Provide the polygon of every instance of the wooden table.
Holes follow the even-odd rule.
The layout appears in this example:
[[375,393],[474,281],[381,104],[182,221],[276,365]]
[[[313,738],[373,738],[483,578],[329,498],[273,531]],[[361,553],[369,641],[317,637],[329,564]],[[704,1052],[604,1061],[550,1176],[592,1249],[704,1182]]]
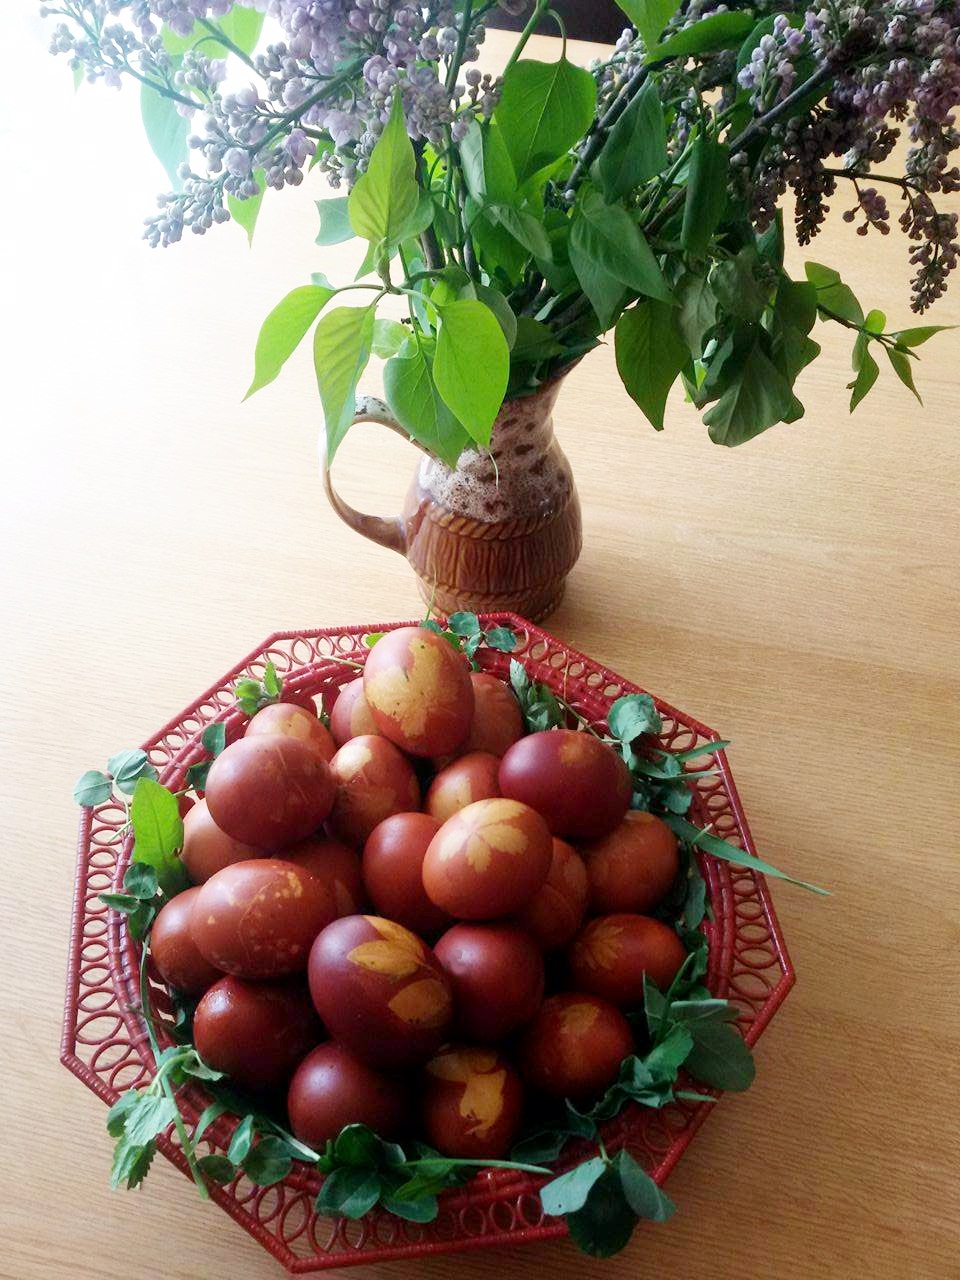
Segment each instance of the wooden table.
[[[559,1245],[360,1270],[360,1276],[696,1275],[700,1280],[874,1276],[896,1280],[958,1276],[958,1113],[960,882],[956,829],[958,633],[956,488],[960,482],[958,340],[949,334],[922,349],[923,412],[885,368],[878,389],[852,419],[845,408],[851,344],[828,330],[826,355],[800,380],[807,417],[731,452],[713,446],[692,411],[675,395],[662,437],[646,426],[616,380],[611,350],[598,350],[571,375],[555,419],[584,500],[585,549],[552,630],[722,731],[761,852],[834,893],[828,900],[775,886],[775,899],[800,982],[759,1047],[756,1087],[718,1107],[668,1185],[681,1211],[604,1268]],[[347,274],[349,252],[314,249],[316,182],[267,201],[252,252],[235,227],[155,253],[139,243],[138,224],[164,180],[139,139],[135,97],[82,88],[75,100],[67,68],[46,58],[39,19],[3,14],[4,47],[17,48],[4,98],[25,110],[2,121],[14,167],[3,203],[5,485],[2,505],[4,706],[3,1131],[0,1183],[0,1275],[18,1280],[227,1280],[280,1275],[274,1262],[161,1160],[140,1196],[109,1192],[104,1108],[57,1064],[77,812],[69,796],[76,775],[146,736],[273,629],[415,616],[414,580],[400,559],[349,534],[324,503],[314,452],[320,416],[308,351],[300,351],[278,383],[242,406],[258,326],[267,309],[316,268]],[[908,324],[903,244],[860,239],[834,220],[809,256],[839,267],[864,300]],[[370,427],[350,439],[337,466],[346,495],[373,510],[396,508],[415,458],[402,442]],[[958,286],[933,320],[960,322]]]

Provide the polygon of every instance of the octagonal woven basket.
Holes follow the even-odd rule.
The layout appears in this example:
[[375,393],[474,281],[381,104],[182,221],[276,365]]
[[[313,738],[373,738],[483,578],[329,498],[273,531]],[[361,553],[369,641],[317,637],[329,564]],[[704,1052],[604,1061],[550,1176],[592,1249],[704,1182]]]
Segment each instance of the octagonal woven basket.
[[[225,1187],[210,1186],[211,1198],[293,1273],[495,1245],[528,1243],[565,1235],[565,1222],[544,1216],[537,1192],[541,1180],[507,1170],[482,1172],[467,1184],[442,1195],[436,1221],[419,1226],[378,1210],[355,1222],[318,1217],[311,1208],[320,1179],[298,1165],[280,1185],[260,1189],[241,1176]],[[100,904],[99,893],[119,889],[132,850],[118,835],[126,817],[113,800],[82,813],[61,1058],[64,1064],[110,1106],[124,1090],[147,1083],[154,1071],[154,1059],[139,1012],[139,946],[129,938],[123,917]],[[244,720],[231,693],[239,678],[260,678],[271,659],[288,688],[324,698],[329,707],[340,685],[356,676],[369,651],[362,637],[409,622],[276,633],[143,745],[165,785],[180,788],[189,765],[206,757],[199,735],[214,720],[226,722],[228,739],[241,733]],[[755,1043],[795,980],[764,877],[699,854],[715,917],[704,925],[710,942],[707,984],[714,995],[731,1000],[741,1012],[737,1024],[749,1045]],[[485,614],[484,625],[506,624],[520,637],[515,653],[535,680],[545,682],[597,727],[604,727],[608,709],[617,696],[642,690],[514,614]],[[660,1184],[666,1179],[718,1098],[711,1102],[678,1102],[659,1111],[633,1106],[603,1128],[608,1149],[626,1146]],[[724,751],[697,760],[696,768],[708,763],[719,772],[695,782],[691,818],[751,853],[755,851]],[[663,721],[661,745],[678,751],[719,738],[711,729],[656,698]],[[200,1152],[224,1153],[237,1120],[225,1115],[204,1135]],[[197,1084],[178,1095],[186,1125],[191,1130],[209,1099]],[[151,997],[163,1048],[171,1008],[164,986],[151,979]],[[157,1141],[161,1152],[190,1178],[186,1162],[172,1131]],[[483,648],[477,656],[482,668],[506,677],[509,657]],[[574,1144],[557,1166],[559,1171],[583,1158]],[[109,1147],[104,1134],[104,1173],[107,1177]]]

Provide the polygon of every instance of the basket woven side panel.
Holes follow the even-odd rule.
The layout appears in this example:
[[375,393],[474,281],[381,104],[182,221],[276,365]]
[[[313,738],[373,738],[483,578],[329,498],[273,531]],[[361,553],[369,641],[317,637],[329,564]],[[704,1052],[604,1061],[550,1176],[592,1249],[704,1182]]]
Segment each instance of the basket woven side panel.
[[[376,1211],[357,1223],[318,1218],[311,1208],[317,1180],[300,1172],[272,1188],[258,1188],[242,1177],[225,1187],[210,1189],[214,1200],[293,1273],[563,1235],[564,1224],[544,1217],[533,1178],[492,1170],[442,1198],[438,1220],[424,1227]],[[127,934],[122,918],[99,903],[99,894],[119,886],[131,852],[123,834],[124,811],[109,802],[82,815],[62,1046],[62,1061],[109,1105],[125,1090],[148,1081],[155,1066],[139,1014],[138,949]],[[199,736],[212,721],[225,721],[229,739],[243,729],[231,689],[239,678],[260,678],[269,659],[289,686],[332,701],[340,684],[355,677],[369,652],[363,636],[403,623],[275,634],[143,745],[166,785],[181,785],[186,767],[205,756]],[[709,989],[734,1001],[740,1010],[739,1028],[753,1044],[793,983],[793,974],[764,881],[750,871],[703,859],[715,916],[710,925]],[[516,654],[534,678],[545,682],[597,727],[602,727],[613,699],[640,689],[513,614],[496,614],[486,620],[510,625],[521,638]],[[660,1183],[666,1178],[714,1103],[679,1103],[659,1111],[633,1107],[609,1124],[604,1137],[610,1147],[626,1145]],[[708,762],[719,772],[696,783],[693,817],[745,850],[754,850],[725,755],[698,758],[696,768]],[[663,722],[662,745],[678,750],[717,740],[712,730],[657,699]],[[203,1149],[223,1153],[236,1121],[225,1116],[204,1135]],[[180,1099],[190,1128],[208,1101],[199,1087],[191,1087]],[[504,654],[481,650],[481,666],[505,676],[510,661]],[[171,1011],[164,989],[151,980],[151,1000],[161,1024]],[[186,1163],[171,1134],[158,1142],[162,1153],[187,1174]],[[104,1176],[109,1150],[104,1140]]]

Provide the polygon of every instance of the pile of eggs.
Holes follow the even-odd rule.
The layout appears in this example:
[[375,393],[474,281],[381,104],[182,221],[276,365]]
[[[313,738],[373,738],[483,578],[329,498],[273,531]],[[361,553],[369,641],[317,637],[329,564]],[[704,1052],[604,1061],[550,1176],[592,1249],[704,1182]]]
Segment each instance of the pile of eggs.
[[649,914],[670,890],[679,871],[676,839],[660,818],[628,809],[632,784],[620,756],[591,733],[560,729],[524,735],[521,712],[510,688],[491,673],[475,672],[445,638],[427,629],[404,626],[385,635],[372,649],[362,675],[342,688],[325,728],[311,701],[272,703],[252,718],[243,737],[225,748],[209,769],[205,796],[185,814],[182,858],[193,885],[161,908],[149,942],[157,973],[172,987],[197,998],[193,1040],[203,1060],[255,1095],[285,1099],[291,1128],[300,1140],[319,1149],[347,1123],[364,1122],[386,1139],[418,1135],[449,1156],[495,1159],[510,1151],[525,1113],[525,1092],[588,1105],[612,1082],[636,1043],[624,1011],[642,1006],[644,975],[665,989],[686,957],[676,932]]

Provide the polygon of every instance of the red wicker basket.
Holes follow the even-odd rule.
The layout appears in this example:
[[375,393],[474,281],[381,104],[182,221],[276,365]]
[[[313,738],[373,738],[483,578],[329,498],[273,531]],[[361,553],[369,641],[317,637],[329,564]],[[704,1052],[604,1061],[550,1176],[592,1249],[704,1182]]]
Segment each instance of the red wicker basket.
[[[211,1187],[212,1198],[293,1273],[496,1245],[527,1243],[566,1234],[563,1221],[544,1217],[536,1177],[491,1170],[441,1197],[441,1212],[433,1224],[417,1225],[376,1210],[357,1222],[316,1217],[312,1209],[318,1178],[296,1170],[282,1184],[262,1189],[241,1177],[225,1187]],[[148,1081],[155,1064],[138,1009],[139,947],[128,936],[123,917],[101,905],[98,894],[119,888],[130,856],[129,844],[117,839],[126,815],[113,801],[82,812],[61,1058],[64,1064],[110,1106],[124,1090]],[[709,887],[715,919],[705,925],[711,946],[707,984],[715,995],[730,999],[741,1010],[738,1025],[748,1043],[754,1044],[794,983],[794,977],[764,877],[705,856],[700,863]],[[357,671],[342,660],[362,663],[368,653],[363,636],[407,623],[275,633],[143,745],[165,784],[182,786],[186,768],[206,755],[199,739],[205,726],[220,719],[236,732],[243,723],[231,690],[239,678],[260,676],[271,659],[289,688],[329,697]],[[516,653],[534,678],[546,683],[599,727],[614,698],[640,689],[514,614],[491,614],[483,623],[509,625],[520,637]],[[666,1179],[715,1102],[677,1103],[660,1111],[632,1106],[603,1130],[608,1148],[626,1146],[660,1184]],[[695,783],[692,817],[744,849],[755,852],[725,754],[719,750],[708,760],[719,772]],[[663,720],[662,745],[677,750],[718,739],[707,727],[657,699]],[[203,1149],[224,1153],[236,1121],[224,1116],[204,1135]],[[195,1124],[208,1099],[197,1085],[180,1096],[186,1122]],[[509,660],[504,654],[482,648],[477,658],[483,668],[504,676]],[[158,1141],[164,1155],[190,1177],[173,1132]],[[171,1012],[163,987],[152,981],[151,994],[159,1025]],[[562,1168],[582,1157],[574,1148],[557,1167]]]

